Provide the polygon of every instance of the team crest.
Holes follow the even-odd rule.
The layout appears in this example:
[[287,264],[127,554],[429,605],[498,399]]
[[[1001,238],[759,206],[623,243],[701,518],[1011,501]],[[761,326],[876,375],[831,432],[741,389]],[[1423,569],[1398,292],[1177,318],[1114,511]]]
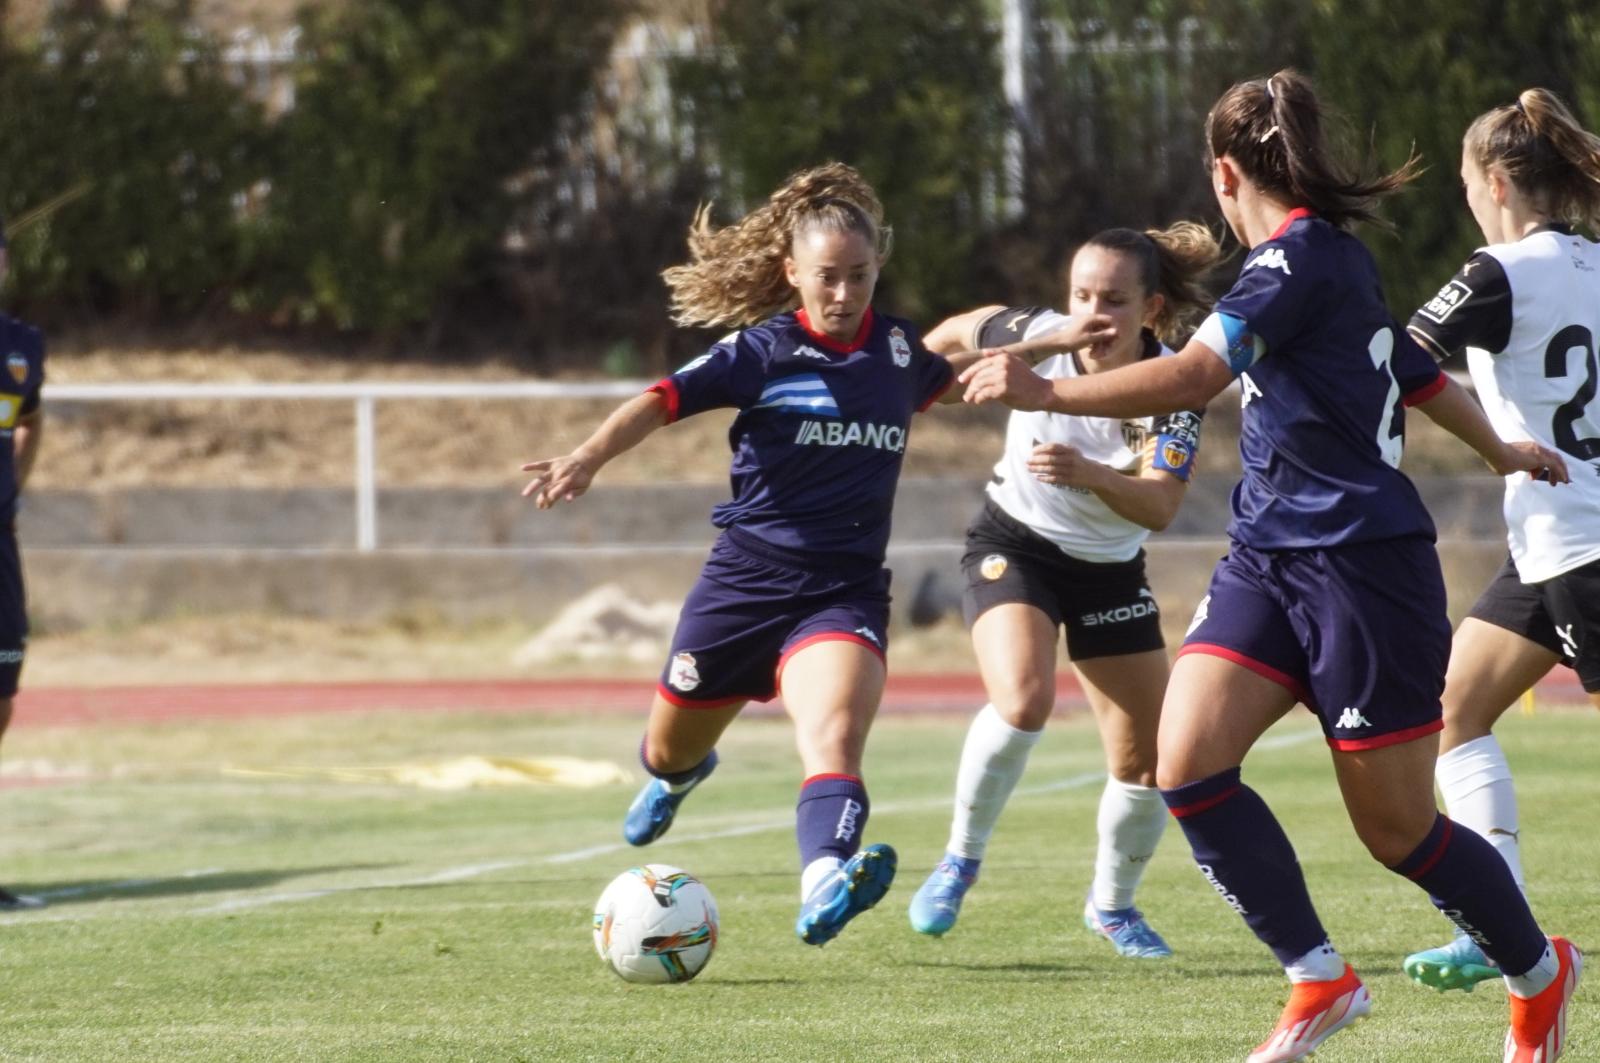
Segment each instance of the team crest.
[[1169,439],[1162,446],[1162,458],[1165,464],[1174,469],[1181,469],[1190,458],[1190,448],[1184,443],[1177,440]]
[[25,383],[29,375],[30,367],[27,357],[19,352],[12,352],[7,359],[7,368],[13,380],[19,385]]
[[697,668],[697,662],[692,654],[684,652],[674,656],[671,663],[668,680],[669,685],[680,691],[689,692],[698,687],[701,681]]
[[898,326],[892,329],[889,334],[889,342],[893,359],[895,365],[902,368],[908,366],[911,359],[911,350],[904,331]]
[[1004,556],[999,554],[990,554],[983,559],[980,566],[980,573],[984,579],[991,581],[997,580],[1007,571],[1008,561]]

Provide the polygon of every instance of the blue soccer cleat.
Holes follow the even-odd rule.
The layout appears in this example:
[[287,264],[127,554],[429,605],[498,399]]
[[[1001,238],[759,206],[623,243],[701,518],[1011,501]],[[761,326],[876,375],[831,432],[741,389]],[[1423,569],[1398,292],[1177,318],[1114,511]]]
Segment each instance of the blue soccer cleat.
[[897,861],[895,850],[887,844],[876,844],[866,847],[846,861],[840,869],[818,883],[802,906],[795,932],[806,944],[821,945],[833,939],[852,918],[874,906],[886,893],[895,876]]
[[909,907],[909,916],[912,927],[921,934],[942,935],[953,927],[957,919],[964,896],[976,881],[980,861],[962,858],[946,853],[944,858],[914,895]]
[[1170,957],[1173,951],[1136,908],[1107,911],[1097,909],[1091,899],[1086,901],[1083,918],[1085,927],[1110,941],[1118,954],[1126,958],[1154,959]]
[[695,777],[687,788],[672,793],[660,778],[651,778],[638,794],[626,813],[623,828],[623,836],[628,843],[635,846],[643,846],[655,841],[669,829],[679,806],[691,791],[714,770],[718,762],[717,752],[713,749],[697,769]]
[[1455,989],[1470,991],[1480,982],[1501,977],[1501,971],[1485,955],[1475,942],[1463,935],[1458,935],[1450,943],[1437,948],[1421,951],[1408,956],[1403,963],[1403,971],[1418,984],[1443,992]]

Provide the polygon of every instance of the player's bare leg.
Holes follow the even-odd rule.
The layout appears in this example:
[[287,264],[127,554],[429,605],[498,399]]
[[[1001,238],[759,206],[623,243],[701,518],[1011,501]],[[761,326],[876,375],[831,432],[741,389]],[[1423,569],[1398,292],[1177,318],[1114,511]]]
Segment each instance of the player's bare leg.
[[797,811],[797,837],[801,850],[803,903],[795,931],[805,943],[819,945],[831,940],[854,917],[878,903],[894,878],[897,854],[887,845],[860,846],[870,807],[860,770],[865,741],[883,693],[886,669],[880,656],[857,642],[839,639],[815,642],[794,653],[784,664],[779,685],[786,708],[795,723],[797,745],[805,775]]
[[670,828],[677,810],[690,791],[713,772],[717,763],[715,746],[722,733],[742,709],[744,701],[712,707],[681,706],[655,694],[641,752],[641,763],[652,776],[636,797],[626,814],[623,831],[625,840],[634,845],[645,845],[657,839]]
[[[45,903],[42,899],[27,895],[17,894],[0,886],[0,912],[25,910],[44,907]],[[0,738],[2,738],[11,720],[13,712],[13,698],[0,698]]]
[[1085,926],[1109,940],[1120,955],[1132,958],[1161,958],[1171,955],[1171,950],[1134,905],[1134,893],[1167,824],[1168,812],[1155,785],[1158,730],[1169,670],[1165,649],[1095,658],[1073,662],[1099,728],[1109,777],[1100,802],[1097,819],[1098,843],[1094,880],[1084,910]]
[[921,933],[940,935],[954,927],[965,894],[975,882],[988,840],[1054,707],[1057,628],[1046,613],[1030,604],[1002,603],[982,612],[973,624],[972,640],[989,701],[969,727],[958,768],[952,825],[946,854],[911,900],[908,912],[912,926]]
[[[1444,683],[1444,729],[1434,773],[1450,819],[1483,835],[1506,862],[1519,889],[1527,889],[1522,870],[1521,825],[1510,766],[1492,730],[1503,714],[1554,667],[1559,659],[1551,650],[1508,629],[1471,617],[1462,621],[1450,643],[1450,667]],[[1500,971],[1471,938],[1459,932],[1445,944],[1408,955],[1402,966],[1415,982],[1436,990],[1464,989],[1469,992],[1480,982],[1500,978]]]

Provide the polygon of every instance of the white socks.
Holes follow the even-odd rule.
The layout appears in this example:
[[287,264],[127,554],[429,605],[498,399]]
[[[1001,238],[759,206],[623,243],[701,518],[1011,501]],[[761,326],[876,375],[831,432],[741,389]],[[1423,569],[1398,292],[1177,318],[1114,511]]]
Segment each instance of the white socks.
[[1310,982],[1335,980],[1343,976],[1347,961],[1326,940],[1322,945],[1318,946],[1285,968],[1289,981],[1294,984]]
[[1523,999],[1530,999],[1538,995],[1553,982],[1559,973],[1559,960],[1552,945],[1548,944],[1538,963],[1519,976],[1504,975],[1504,980],[1510,992]]
[[1486,838],[1508,865],[1519,889],[1526,893],[1526,884],[1520,857],[1518,807],[1509,766],[1496,738],[1490,734],[1454,748],[1438,757],[1435,774],[1450,818]]
[[843,867],[844,861],[836,856],[817,857],[803,869],[801,879],[801,901],[806,901],[819,883]]
[[1027,760],[1042,731],[1023,731],[1009,725],[991,704],[980,710],[970,727],[960,760],[956,784],[955,806],[948,851],[954,855],[974,860],[981,859],[999,816],[1026,767]]
[[1097,821],[1099,841],[1091,896],[1095,907],[1103,911],[1115,911],[1133,907],[1135,890],[1166,827],[1170,813],[1157,789],[1109,778],[1102,794]]

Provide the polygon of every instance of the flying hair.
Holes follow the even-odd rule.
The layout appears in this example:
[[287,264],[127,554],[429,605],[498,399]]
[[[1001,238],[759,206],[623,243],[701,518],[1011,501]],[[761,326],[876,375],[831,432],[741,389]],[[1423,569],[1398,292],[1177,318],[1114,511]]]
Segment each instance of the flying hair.
[[677,324],[742,326],[758,322],[794,303],[794,293],[784,274],[785,259],[791,255],[796,238],[813,232],[861,234],[875,251],[881,266],[892,247],[892,230],[884,224],[882,204],[873,189],[855,169],[842,163],[834,162],[792,174],[761,206],[732,225],[716,230],[710,222],[710,204],[701,205],[688,232],[690,262],[663,270],[662,276],[669,288],[671,317]]
[[1132,256],[1138,264],[1141,285],[1146,296],[1158,293],[1164,297],[1163,305],[1150,325],[1156,335],[1170,344],[1211,307],[1213,299],[1201,280],[1223,258],[1219,242],[1209,228],[1197,222],[1180,221],[1163,230],[1106,229],[1085,242],[1084,247],[1098,247]]
[[1211,160],[1229,156],[1261,190],[1294,206],[1306,206],[1332,224],[1345,229],[1362,220],[1382,223],[1374,210],[1378,201],[1396,192],[1421,173],[1420,159],[1413,153],[1401,167],[1388,173],[1374,174],[1366,164],[1351,165],[1327,142],[1323,120],[1331,115],[1319,102],[1309,79],[1290,68],[1265,77],[1236,83],[1221,96],[1206,118],[1206,137]]
[[1515,103],[1493,109],[1479,116],[1469,127],[1464,138],[1465,153],[1485,171],[1494,165],[1545,213],[1558,220],[1600,232],[1600,137],[1586,130],[1562,100],[1546,88],[1523,89]]

